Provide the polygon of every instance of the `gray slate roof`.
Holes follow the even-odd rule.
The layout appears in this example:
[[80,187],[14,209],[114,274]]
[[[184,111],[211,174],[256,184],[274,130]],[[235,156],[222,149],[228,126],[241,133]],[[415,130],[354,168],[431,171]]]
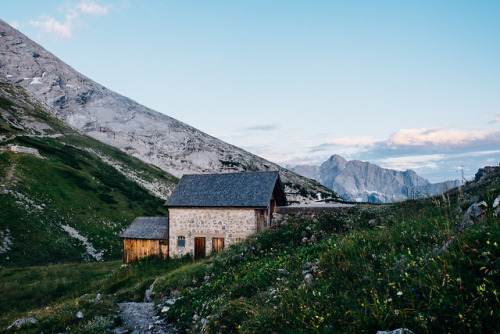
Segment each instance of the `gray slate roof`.
[[286,205],[286,199],[283,187],[280,180],[278,172],[247,172],[242,173],[203,174],[197,175],[184,175],[169,199],[165,205],[168,207],[267,207],[274,190],[278,205]]
[[167,217],[137,217],[127,229],[120,234],[120,237],[124,238],[141,239],[153,239],[168,240],[168,230],[169,226]]

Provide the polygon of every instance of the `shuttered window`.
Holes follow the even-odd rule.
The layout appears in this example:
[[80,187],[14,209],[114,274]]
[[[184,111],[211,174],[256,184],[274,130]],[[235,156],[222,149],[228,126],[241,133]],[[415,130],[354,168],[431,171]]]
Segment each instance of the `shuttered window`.
[[183,236],[178,236],[177,241],[177,247],[185,247],[185,237]]
[[224,248],[224,238],[212,238],[212,252],[214,252],[216,253],[220,251]]

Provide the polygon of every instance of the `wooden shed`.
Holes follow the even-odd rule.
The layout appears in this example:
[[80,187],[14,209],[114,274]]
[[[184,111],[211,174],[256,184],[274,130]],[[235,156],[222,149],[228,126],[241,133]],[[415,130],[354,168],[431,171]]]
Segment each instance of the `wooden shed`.
[[137,261],[142,258],[154,255],[165,260],[168,256],[169,222],[167,217],[137,217],[127,229],[119,235],[123,240],[123,262],[128,264]]

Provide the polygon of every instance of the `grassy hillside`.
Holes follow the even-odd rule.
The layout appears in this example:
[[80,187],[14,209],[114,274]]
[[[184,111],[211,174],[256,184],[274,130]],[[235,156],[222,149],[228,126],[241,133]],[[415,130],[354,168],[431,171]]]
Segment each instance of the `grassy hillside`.
[[[177,182],[176,178],[160,170],[129,156],[122,152],[76,132],[52,116],[47,107],[32,101],[22,89],[1,83],[0,91],[0,213],[0,267],[37,265],[55,263],[119,259],[122,254],[120,241],[116,235],[137,216],[167,215],[163,207],[164,200]],[[9,145],[16,145],[34,150],[24,153],[12,152]]]
[[[485,178],[480,182],[470,183],[463,189],[439,198],[403,202],[390,206],[341,209],[333,213],[308,218],[296,216],[288,220],[286,225],[257,235],[204,262],[177,270],[158,282],[155,289],[160,306],[170,306],[168,317],[186,330],[205,328],[209,332],[275,333],[280,332],[324,332],[371,333],[404,327],[418,333],[459,332],[491,333],[500,331],[498,320],[500,316],[500,263],[499,258],[500,222],[498,214],[492,209],[493,200],[500,195],[500,169]],[[489,205],[472,223],[461,224],[464,212],[472,203],[483,200]],[[169,299],[175,299],[174,305],[164,302]]]
[[[405,327],[416,333],[498,333],[500,312],[499,215],[491,206],[500,193],[500,169],[475,182],[469,183],[462,189],[438,198],[414,200],[387,206],[360,206],[309,217],[298,215],[289,218],[282,226],[263,231],[238,244],[229,247],[217,255],[197,262],[187,259],[161,261],[149,259],[130,267],[119,267],[118,263],[97,263],[72,267],[51,266],[42,268],[4,269],[0,278],[0,296],[7,292],[11,276],[22,282],[18,288],[38,282],[42,270],[51,272],[44,277],[63,277],[53,284],[37,285],[15,303],[4,297],[0,311],[10,302],[9,311],[0,318],[0,328],[5,328],[17,318],[34,315],[40,322],[25,328],[25,332],[56,331],[64,330],[77,333],[92,333],[119,326],[120,320],[115,304],[119,301],[142,301],[145,291],[155,279],[161,277],[155,284],[154,296],[159,312],[184,331],[216,333],[236,332],[249,333],[374,333],[378,330],[391,330]],[[471,222],[462,225],[463,214],[471,204],[483,200],[489,205]],[[72,269],[88,277],[88,287],[79,287],[71,278]],[[78,320],[73,316],[79,309],[89,316]],[[102,299],[97,301],[97,293],[101,293]],[[74,283],[74,290],[65,287]]]

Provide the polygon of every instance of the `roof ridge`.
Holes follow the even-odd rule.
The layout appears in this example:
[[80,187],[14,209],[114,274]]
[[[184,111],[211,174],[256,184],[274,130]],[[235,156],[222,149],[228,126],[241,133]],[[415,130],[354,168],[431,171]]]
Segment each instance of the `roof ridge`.
[[270,171],[259,171],[239,172],[233,172],[213,173],[201,173],[185,174],[181,177],[188,176],[205,176],[224,175],[233,175],[250,174],[269,173],[278,173],[279,175],[279,170],[272,170]]

